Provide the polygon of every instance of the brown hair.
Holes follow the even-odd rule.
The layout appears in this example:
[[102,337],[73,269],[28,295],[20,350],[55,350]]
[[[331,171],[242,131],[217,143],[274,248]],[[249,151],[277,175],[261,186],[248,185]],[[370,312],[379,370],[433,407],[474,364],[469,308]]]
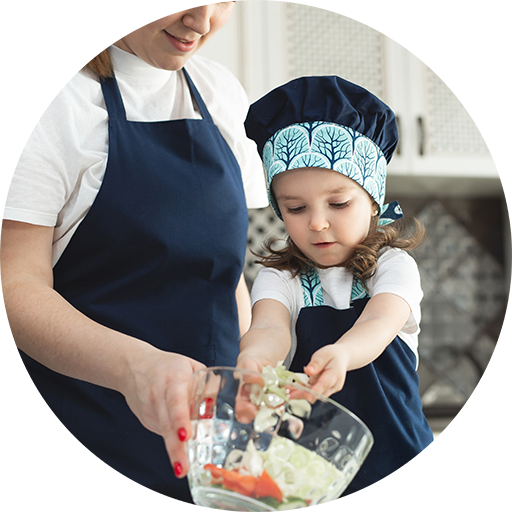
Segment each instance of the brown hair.
[[112,62],[108,48],[110,19],[108,5],[108,0],[85,0],[85,65],[97,74],[101,78],[108,78],[114,74]]
[[[376,270],[379,250],[385,247],[399,248],[406,250],[414,250],[424,242],[426,235],[426,230],[416,218],[412,219],[414,225],[408,228],[403,218],[385,226],[378,226],[378,216],[374,216],[371,221],[368,235],[360,244],[355,247],[352,256],[346,261],[339,265],[347,268],[366,288],[366,280],[373,276]],[[253,253],[260,258],[254,262],[267,267],[290,271],[293,277],[298,275],[313,263],[304,255],[288,235],[285,247],[281,249],[274,249],[273,245],[280,240],[276,238],[264,240],[263,249],[268,253],[263,255]]]

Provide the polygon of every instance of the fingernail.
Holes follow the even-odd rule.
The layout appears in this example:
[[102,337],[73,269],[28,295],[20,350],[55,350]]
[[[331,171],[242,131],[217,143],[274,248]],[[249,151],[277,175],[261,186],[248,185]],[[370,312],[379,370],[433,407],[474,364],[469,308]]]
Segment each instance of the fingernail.
[[174,469],[175,474],[178,478],[183,472],[183,469],[182,465],[178,462],[176,464],[175,462]]
[[185,440],[187,436],[187,432],[186,432],[185,428],[181,428],[179,429],[178,430],[178,436],[181,442]]

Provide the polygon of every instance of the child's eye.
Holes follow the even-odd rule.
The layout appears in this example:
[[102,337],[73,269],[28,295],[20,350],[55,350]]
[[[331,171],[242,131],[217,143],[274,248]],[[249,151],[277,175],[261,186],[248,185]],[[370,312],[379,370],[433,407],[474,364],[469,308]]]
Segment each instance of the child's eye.
[[346,202],[340,203],[332,203],[330,204],[333,208],[340,209],[347,207],[349,203],[347,200]]
[[302,212],[305,208],[305,206],[300,206],[296,207],[287,207],[287,212],[291,214],[294,214]]

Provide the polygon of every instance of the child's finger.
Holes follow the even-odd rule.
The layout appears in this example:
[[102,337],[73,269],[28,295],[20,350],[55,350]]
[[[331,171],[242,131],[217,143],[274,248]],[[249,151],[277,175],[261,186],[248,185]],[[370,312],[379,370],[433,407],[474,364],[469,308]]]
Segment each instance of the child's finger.
[[319,375],[329,363],[332,359],[332,355],[326,351],[322,351],[322,348],[312,355],[311,359],[307,366],[304,369],[305,373],[312,377]]

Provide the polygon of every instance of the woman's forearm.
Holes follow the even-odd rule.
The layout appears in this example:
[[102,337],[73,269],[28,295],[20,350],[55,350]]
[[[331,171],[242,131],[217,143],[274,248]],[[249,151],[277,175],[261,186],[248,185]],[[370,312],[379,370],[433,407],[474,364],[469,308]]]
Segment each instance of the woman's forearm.
[[247,286],[245,278],[243,272],[236,290],[236,297],[239,321],[240,336],[243,336],[248,330],[250,326],[251,322],[251,304],[250,295]]
[[59,373],[92,383],[118,390],[122,387],[120,382],[129,371],[130,361],[136,361],[143,351],[153,349],[148,344],[102,326],[91,320],[75,309],[50,287],[36,278],[20,276],[14,279],[3,278],[4,297],[9,322],[17,346],[28,355],[44,365]]

